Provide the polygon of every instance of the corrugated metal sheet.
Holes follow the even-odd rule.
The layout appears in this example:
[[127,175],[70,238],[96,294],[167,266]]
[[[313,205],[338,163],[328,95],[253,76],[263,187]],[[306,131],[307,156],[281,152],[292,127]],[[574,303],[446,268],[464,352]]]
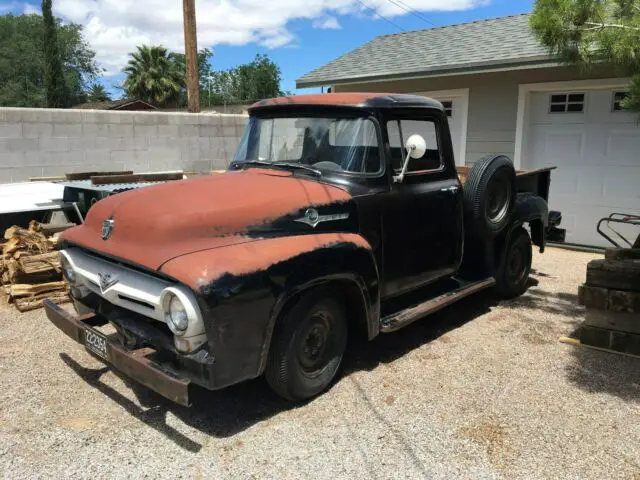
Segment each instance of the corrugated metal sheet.
[[166,182],[140,182],[124,183],[100,185],[95,185],[89,180],[77,180],[75,181],[66,181],[57,183],[58,185],[80,189],[112,193],[118,193],[129,190],[160,184]]

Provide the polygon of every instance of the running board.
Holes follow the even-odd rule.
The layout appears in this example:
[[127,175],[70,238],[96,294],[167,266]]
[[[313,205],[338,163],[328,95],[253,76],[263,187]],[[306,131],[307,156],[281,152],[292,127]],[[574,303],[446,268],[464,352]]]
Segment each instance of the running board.
[[382,318],[380,322],[380,331],[384,333],[388,333],[396,331],[426,316],[454,303],[463,298],[492,286],[496,283],[494,278],[488,278],[479,281],[463,283],[457,288],[453,290],[428,300],[422,303],[387,316]]

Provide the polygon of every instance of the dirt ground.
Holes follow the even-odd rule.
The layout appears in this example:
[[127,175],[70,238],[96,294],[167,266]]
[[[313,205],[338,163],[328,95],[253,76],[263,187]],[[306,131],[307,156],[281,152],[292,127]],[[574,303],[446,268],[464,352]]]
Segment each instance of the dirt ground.
[[522,298],[499,303],[490,291],[471,298],[396,333],[352,347],[345,362],[345,374],[325,395],[294,408],[275,397],[262,378],[215,393],[196,389],[192,408],[178,407],[110,370],[50,324],[41,310],[22,315],[0,307],[0,478],[70,477],[75,478],[380,478],[640,478],[640,360],[560,344],[557,339],[574,331],[585,312],[577,304],[577,286],[584,280],[586,263],[599,255],[550,248],[544,255],[535,254],[531,288]]

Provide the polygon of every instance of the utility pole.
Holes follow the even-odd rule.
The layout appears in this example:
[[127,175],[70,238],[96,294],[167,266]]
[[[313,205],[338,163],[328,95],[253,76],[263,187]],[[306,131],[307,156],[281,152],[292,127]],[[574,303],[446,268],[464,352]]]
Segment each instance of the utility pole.
[[188,111],[192,113],[200,113],[199,76],[197,46],[195,0],[183,0],[183,16],[185,45],[186,79],[188,98]]

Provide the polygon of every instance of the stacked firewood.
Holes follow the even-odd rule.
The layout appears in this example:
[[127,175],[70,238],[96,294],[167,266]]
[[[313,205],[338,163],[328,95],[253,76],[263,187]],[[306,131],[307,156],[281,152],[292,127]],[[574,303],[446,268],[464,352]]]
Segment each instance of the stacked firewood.
[[41,307],[44,299],[49,298],[59,303],[68,301],[68,287],[63,280],[59,256],[55,249],[59,233],[74,224],[41,224],[32,220],[27,229],[16,226],[11,227],[5,231],[2,246],[2,256],[0,260],[0,282],[10,304],[14,304],[18,310],[22,312],[32,310]]

